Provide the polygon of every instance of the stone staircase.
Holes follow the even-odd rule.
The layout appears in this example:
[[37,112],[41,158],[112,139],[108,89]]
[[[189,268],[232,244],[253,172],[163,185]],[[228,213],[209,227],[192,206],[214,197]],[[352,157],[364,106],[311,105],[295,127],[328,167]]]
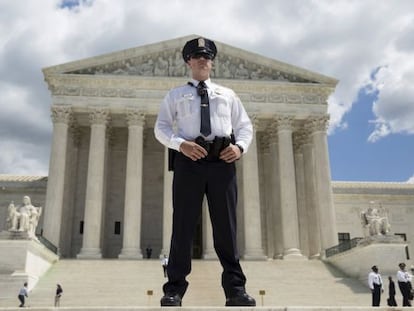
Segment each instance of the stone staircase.
[[[54,296],[57,283],[61,284],[64,290],[61,302],[62,307],[137,307],[155,308],[159,306],[159,300],[162,295],[162,285],[165,281],[160,260],[77,260],[61,260],[48,270],[30,294],[27,304],[34,308],[49,308],[53,306]],[[359,281],[345,276],[333,267],[318,260],[289,261],[285,260],[271,260],[269,261],[242,261],[242,266],[247,277],[247,291],[256,298],[258,307],[295,306],[340,306],[345,307],[370,306],[371,296],[367,287]],[[183,307],[191,307],[198,309],[205,307],[224,307],[224,297],[221,287],[221,267],[218,261],[193,260],[192,272],[188,279],[190,283],[187,293],[183,301]],[[18,287],[12,297],[0,297],[0,307],[15,307],[17,303],[17,295]],[[381,304],[386,305],[385,292]],[[265,295],[259,295],[259,291],[265,290]],[[398,293],[397,298],[399,303],[401,299]]]

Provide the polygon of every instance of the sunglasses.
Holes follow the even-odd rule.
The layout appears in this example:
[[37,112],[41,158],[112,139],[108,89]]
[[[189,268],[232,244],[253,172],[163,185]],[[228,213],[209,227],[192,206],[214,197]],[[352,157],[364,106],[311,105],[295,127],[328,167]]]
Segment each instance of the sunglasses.
[[191,58],[196,59],[205,58],[203,59],[211,60],[213,58],[212,55],[204,53],[195,53],[197,54],[191,55]]

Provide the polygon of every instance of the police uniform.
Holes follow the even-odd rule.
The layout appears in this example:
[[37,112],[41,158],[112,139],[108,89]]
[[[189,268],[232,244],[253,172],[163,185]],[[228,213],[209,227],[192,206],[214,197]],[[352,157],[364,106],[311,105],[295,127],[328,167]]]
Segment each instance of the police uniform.
[[382,289],[382,284],[383,284],[381,276],[378,272],[378,269],[376,265],[371,268],[373,271],[369,273],[368,278],[368,283],[370,290],[371,288],[372,296],[372,306],[380,306],[380,301]]
[[411,306],[410,298],[411,294],[411,277],[408,272],[405,271],[405,266],[404,262],[399,264],[400,269],[397,273],[397,279],[399,287],[399,288],[403,297],[403,307],[407,306]]
[[[255,305],[255,300],[245,293],[246,278],[239,264],[236,236],[236,221],[237,187],[235,162],[228,163],[216,157],[210,156],[194,161],[180,152],[180,145],[184,142],[201,140],[207,143],[215,142],[219,138],[229,138],[234,135],[232,143],[239,146],[241,153],[246,152],[252,139],[252,127],[251,122],[240,100],[232,90],[216,84],[208,78],[205,82],[208,92],[211,133],[204,137],[200,132],[200,109],[201,98],[196,91],[200,81],[192,79],[188,83],[170,90],[161,104],[154,130],[156,138],[165,146],[175,151],[173,186],[173,225],[168,268],[168,282],[163,285],[164,296],[161,300],[161,306],[179,306],[188,286],[186,276],[191,272],[191,253],[194,233],[201,211],[203,198],[206,194],[212,224],[215,249],[223,268],[222,283],[226,298],[226,305]],[[201,53],[210,59],[215,59],[216,49],[214,42],[203,38],[197,38],[186,43],[183,50],[183,57],[186,62],[196,53]]]

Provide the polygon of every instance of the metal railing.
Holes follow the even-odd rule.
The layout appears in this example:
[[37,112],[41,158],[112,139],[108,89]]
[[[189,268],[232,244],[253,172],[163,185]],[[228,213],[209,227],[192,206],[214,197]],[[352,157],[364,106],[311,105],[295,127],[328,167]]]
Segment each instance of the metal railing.
[[353,248],[357,246],[359,241],[363,239],[364,238],[358,237],[352,239],[351,240],[345,241],[335,246],[329,248],[325,250],[326,258],[330,257],[337,254],[344,252]]
[[51,242],[45,238],[41,235],[36,235],[40,243],[41,243],[52,252],[58,255],[58,248]]

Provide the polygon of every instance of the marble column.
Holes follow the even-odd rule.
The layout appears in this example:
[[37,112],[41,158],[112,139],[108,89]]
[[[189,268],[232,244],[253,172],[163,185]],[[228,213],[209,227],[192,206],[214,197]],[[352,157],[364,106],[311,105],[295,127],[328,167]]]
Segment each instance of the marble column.
[[280,184],[280,196],[281,212],[283,235],[283,243],[284,247],[283,256],[284,259],[290,259],[303,258],[303,257],[299,249],[299,240],[297,206],[295,172],[292,137],[293,123],[293,117],[289,116],[279,116],[275,119],[277,126],[277,133],[279,145],[279,162]]
[[244,203],[243,207],[244,217],[244,235],[245,245],[243,257],[245,259],[263,259],[267,257],[264,254],[262,242],[261,219],[259,183],[259,173],[257,151],[257,145],[256,130],[258,121],[255,116],[251,117],[254,128],[254,135],[248,151],[241,156],[243,168],[242,172],[243,180],[243,187]]
[[52,106],[51,111],[51,116],[53,123],[53,134],[49,167],[49,171],[47,187],[44,218],[43,227],[43,235],[59,249],[60,243],[62,220],[63,199],[64,195],[66,158],[67,151],[68,129],[72,116],[72,111],[70,107],[64,106]]
[[266,188],[268,192],[269,200],[269,213],[270,219],[266,222],[270,229],[269,233],[273,234],[274,247],[273,248],[273,259],[283,259],[283,233],[280,204],[280,179],[278,159],[279,159],[279,153],[277,129],[277,125],[274,121],[268,131],[270,133],[269,140],[269,156],[270,160],[269,162],[270,178],[269,183]]
[[311,119],[310,125],[312,133],[311,136],[314,147],[315,163],[315,171],[317,191],[320,224],[325,224],[320,226],[321,246],[323,250],[338,244],[338,241],[336,225],[336,217],[333,202],[333,198],[331,182],[330,164],[329,157],[327,139],[326,133],[329,119],[328,115]]
[[120,259],[143,259],[140,243],[141,239],[141,225],[142,203],[143,153],[143,135],[145,123],[145,116],[141,111],[135,110],[128,110],[126,116],[128,127],[128,140],[127,159],[126,176],[125,197],[124,216],[123,247],[119,256]]
[[102,258],[101,245],[102,218],[103,212],[104,188],[105,153],[106,137],[106,128],[108,120],[108,113],[106,109],[98,108],[89,113],[89,120],[91,124],[91,133],[89,154],[88,163],[85,208],[83,241],[81,250],[77,257],[81,259],[92,258]]
[[306,206],[305,185],[304,162],[304,157],[302,151],[303,138],[303,134],[299,131],[298,132],[294,132],[293,137],[294,156],[295,164],[296,187],[297,193],[298,222],[299,226],[299,241],[300,249],[301,253],[305,256],[309,256],[308,239],[308,219]]
[[60,251],[61,257],[68,258],[73,256],[72,252],[73,228],[73,219],[75,212],[76,192],[78,181],[78,169],[73,169],[78,166],[79,149],[81,141],[81,132],[77,122],[72,121],[68,130],[68,141],[66,153],[66,167],[65,180],[62,219],[71,221],[63,221],[61,228],[61,236]]
[[318,211],[316,182],[315,169],[315,161],[312,140],[311,142],[310,132],[305,128],[303,135],[303,142],[302,149],[304,160],[305,195],[306,199],[306,206],[308,221],[308,237],[309,259],[320,259],[320,233]]
[[173,212],[172,201],[172,188],[173,172],[168,170],[168,148],[165,148],[164,157],[164,169],[163,192],[163,225],[162,244],[162,248],[160,258],[163,258],[164,254],[168,256],[170,251],[170,247],[172,231],[172,216]]
[[269,141],[271,136],[267,133],[264,133],[261,137],[261,167],[260,169],[262,177],[262,180],[260,184],[262,190],[261,193],[261,201],[265,208],[264,213],[265,224],[266,250],[266,256],[270,258],[274,258],[275,246],[275,241],[274,226],[273,222],[272,199],[270,195],[274,189],[271,189],[272,175],[270,151]]

